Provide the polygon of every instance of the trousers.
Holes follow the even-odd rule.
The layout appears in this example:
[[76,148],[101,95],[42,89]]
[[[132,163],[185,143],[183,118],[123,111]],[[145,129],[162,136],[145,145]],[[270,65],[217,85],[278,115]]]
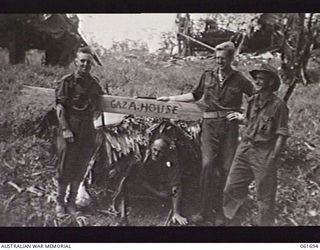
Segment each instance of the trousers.
[[238,143],[238,130],[239,126],[237,121],[229,121],[225,118],[221,118],[217,119],[204,119],[202,123],[201,143],[202,161],[202,167],[200,177],[200,213],[204,216],[208,216],[213,208],[217,214],[223,214],[222,209],[223,191],[228,174]]
[[65,194],[66,187],[71,184],[70,196],[74,199],[77,193],[78,187],[80,183],[83,179],[87,170],[88,165],[93,154],[97,146],[96,139],[96,133],[93,124],[92,120],[82,120],[78,118],[74,117],[70,117],[69,122],[70,128],[74,135],[74,142],[72,143],[66,142],[62,135],[62,131],[59,131],[57,139],[58,163],[58,167],[57,176],[59,188],[58,189],[58,199],[62,201]]
[[248,186],[254,179],[255,181],[259,213],[258,216],[258,226],[270,226],[274,225],[274,212],[277,182],[277,173],[276,175],[277,168],[276,164],[271,166],[266,164],[268,159],[273,150],[274,146],[269,143],[254,144],[245,141],[240,143],[230,170],[224,191],[223,208],[225,216],[230,219],[234,218],[238,210],[245,201],[248,191]]

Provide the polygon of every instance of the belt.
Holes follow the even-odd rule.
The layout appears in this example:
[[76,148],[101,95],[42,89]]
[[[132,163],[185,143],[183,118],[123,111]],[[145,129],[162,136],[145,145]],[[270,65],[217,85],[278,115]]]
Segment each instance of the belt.
[[203,118],[206,119],[211,119],[224,118],[230,113],[234,111],[225,111],[221,110],[223,111],[219,111],[205,112],[203,114]]
[[269,145],[275,143],[275,140],[263,141],[255,141],[254,139],[246,137],[245,136],[242,140],[242,142],[243,142],[249,145],[256,146],[261,145],[259,146]]

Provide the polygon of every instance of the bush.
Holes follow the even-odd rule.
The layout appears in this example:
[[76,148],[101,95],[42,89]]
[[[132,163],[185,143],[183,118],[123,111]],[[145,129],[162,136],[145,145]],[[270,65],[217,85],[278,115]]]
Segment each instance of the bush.
[[[32,100],[26,96],[21,96],[20,91],[23,84],[41,87],[56,88],[55,81],[73,69],[68,69],[57,67],[46,67],[19,65],[8,65],[0,67],[0,81],[1,89],[6,91],[5,98],[0,98],[0,131],[7,131],[0,143],[0,164],[5,167],[1,168],[0,182],[3,217],[0,225],[54,225],[54,213],[50,212],[52,200],[46,201],[46,197],[52,197],[52,192],[55,188],[52,180],[55,170],[54,165],[55,161],[54,156],[53,137],[37,138],[34,134],[39,122],[52,107],[53,103],[45,98]],[[290,111],[290,126],[291,136],[288,141],[288,145],[282,157],[284,162],[283,166],[279,169],[278,208],[278,225],[317,225],[320,218],[318,214],[319,200],[320,170],[318,166],[320,136],[319,123],[320,117],[319,113],[320,105],[317,101],[320,94],[320,87],[318,83],[308,86],[298,86],[288,104]],[[93,74],[99,76],[101,86],[109,87],[111,94],[125,96],[157,96],[187,93],[198,83],[201,73],[213,64],[212,60],[171,62],[160,61],[154,55],[139,51],[111,52],[102,56],[103,67],[94,67]],[[13,180],[23,187],[38,186],[44,187],[45,196],[37,197],[28,192],[19,193],[7,184],[9,180]],[[248,70],[262,59],[252,58],[248,55],[241,55],[244,57],[237,66],[249,77]],[[256,214],[256,204],[251,201],[255,198],[252,185],[250,196],[245,224],[254,224],[253,219]],[[277,67],[280,61],[276,58],[268,61]],[[139,122],[147,124],[153,124],[144,118],[138,118]],[[282,97],[285,90],[283,85],[278,94]]]

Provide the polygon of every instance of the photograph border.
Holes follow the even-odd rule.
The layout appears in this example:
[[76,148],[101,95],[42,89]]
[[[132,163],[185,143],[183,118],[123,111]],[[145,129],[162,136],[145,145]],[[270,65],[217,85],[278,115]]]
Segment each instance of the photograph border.
[[[142,242],[211,242],[219,243],[221,242],[230,243],[277,243],[320,242],[320,227],[241,227],[104,227],[70,228],[37,228],[3,227],[0,230],[0,242],[46,242],[95,243],[123,242],[127,243]],[[187,12],[194,13],[227,12],[231,13],[256,12],[295,12],[320,10],[320,4],[313,0],[303,1],[266,1],[247,1],[234,0],[232,1],[183,1],[179,0],[153,1],[131,1],[127,0],[115,1],[89,0],[91,1],[70,1],[52,0],[48,1],[34,0],[32,2],[12,0],[0,0],[1,12],[6,13],[126,13],[174,13]]]

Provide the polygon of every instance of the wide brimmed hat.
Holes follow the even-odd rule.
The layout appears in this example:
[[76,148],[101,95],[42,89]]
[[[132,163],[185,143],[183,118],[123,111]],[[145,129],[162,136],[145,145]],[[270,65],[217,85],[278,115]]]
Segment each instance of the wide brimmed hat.
[[261,64],[258,68],[253,70],[249,71],[250,75],[255,79],[257,73],[262,72],[266,73],[272,76],[274,80],[274,82],[272,86],[271,87],[273,92],[278,90],[280,86],[281,82],[281,80],[278,74],[277,69],[276,69],[272,66],[268,64]]

